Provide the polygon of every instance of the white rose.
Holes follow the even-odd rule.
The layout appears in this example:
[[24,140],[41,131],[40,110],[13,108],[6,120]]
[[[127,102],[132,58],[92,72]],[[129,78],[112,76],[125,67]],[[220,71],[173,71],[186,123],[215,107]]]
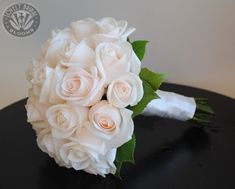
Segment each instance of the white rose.
[[55,155],[54,140],[53,142],[54,138],[51,134],[49,126],[47,129],[43,129],[42,131],[37,133],[37,143],[39,147],[43,152],[48,153],[50,157],[54,157]]
[[98,102],[102,97],[104,93],[104,79],[100,78],[96,67],[92,67],[90,72],[78,67],[70,67],[65,73],[63,79],[57,84],[56,91],[59,97],[63,99],[68,101],[69,103],[82,106],[90,106]]
[[33,93],[31,91],[29,94],[29,97],[25,106],[27,113],[27,121],[31,123],[33,129],[37,132],[38,132],[44,129],[49,127],[49,125],[47,123],[46,112],[50,105],[51,104],[44,104],[39,102],[38,98],[31,94]]
[[95,65],[95,50],[90,47],[89,47],[87,43],[83,40],[78,45],[74,45],[74,46],[70,48],[64,49],[64,56],[61,60],[60,63],[65,66],[67,67],[74,66],[78,66],[84,69],[88,70],[90,67]]
[[57,65],[64,56],[64,53],[75,46],[77,44],[76,40],[73,35],[69,29],[70,28],[66,28],[62,30],[56,30],[52,31],[52,35],[51,38],[46,41],[41,48],[40,61],[45,63],[49,66],[53,68]]
[[41,88],[41,90],[39,96],[39,101],[43,103],[60,104],[64,103],[65,101],[58,96],[56,92],[56,87],[59,81],[61,81],[63,77],[66,70],[66,69],[61,66],[62,65],[58,65],[54,68],[56,69],[51,69],[49,73],[48,73],[46,78]]
[[116,167],[114,163],[113,163],[116,157],[116,149],[111,149],[103,156],[102,157],[100,161],[96,162],[96,161],[91,162],[91,163],[88,167],[84,169],[88,173],[97,175],[98,174],[104,177],[106,176],[104,175],[111,173],[111,174],[115,174],[116,172]]
[[117,21],[113,18],[109,17],[105,17],[96,22],[99,26],[100,33],[105,34],[112,37],[122,38],[122,39],[126,40],[129,35],[135,31],[135,28],[127,28],[128,22],[124,20]]
[[28,69],[26,73],[26,77],[31,84],[36,85],[41,85],[44,81],[46,77],[46,71],[45,66],[46,68],[45,64],[40,63],[38,60],[34,59],[33,59],[31,63],[31,65],[29,69]]
[[42,63],[37,60],[33,59],[31,63],[31,64],[30,68],[26,71],[26,77],[28,81],[32,84],[32,88],[31,91],[35,96],[39,96],[41,91],[42,86],[48,75],[51,73],[52,69],[45,64]]
[[[89,112],[89,122],[86,123],[86,129],[93,135],[98,139],[102,141],[105,145],[106,149],[109,149],[116,148],[122,145],[131,139],[133,133],[134,127],[133,121],[131,115],[132,115],[132,111],[123,108],[119,109],[109,104],[107,100],[102,100],[91,108]],[[89,140],[94,140],[91,136],[86,138],[92,138]],[[86,142],[82,141],[80,142],[84,143]]]
[[47,118],[49,123],[52,128],[52,136],[56,138],[66,138],[72,135],[75,131],[79,129],[83,126],[84,122],[88,120],[88,108],[85,107],[73,106],[66,104],[57,104],[59,105],[54,105],[50,107],[47,111]]
[[90,163],[90,155],[87,150],[77,143],[71,142],[66,144],[65,144],[61,147],[60,151],[60,155],[62,159],[69,167],[73,167],[76,170],[81,170],[88,167]]
[[60,150],[60,156],[64,163],[70,167],[72,167],[76,170],[80,170],[84,169],[86,172],[94,174],[98,174],[102,176],[105,176],[105,174],[112,173],[114,174],[116,170],[115,166],[113,163],[114,160],[116,155],[116,149],[115,149],[108,151],[108,153],[104,155],[100,154],[99,149],[91,149],[80,144],[75,142],[70,142],[68,143],[63,145]]
[[39,122],[47,120],[45,111],[46,112],[50,105],[48,104],[40,103],[38,99],[38,98],[34,97],[36,96],[30,95],[25,106],[27,113],[27,121],[32,123],[33,122]]
[[78,143],[85,147],[85,148],[90,149],[90,152],[97,151],[97,149],[99,149],[99,153],[103,155],[105,155],[106,154],[108,150],[106,146],[105,147],[105,142],[99,138],[98,138],[92,134],[92,133],[87,130],[86,125],[88,125],[89,121],[87,121],[81,129],[75,131],[74,135],[70,136],[68,139],[73,142]]
[[137,57],[132,49],[131,45],[127,42],[123,42],[119,41],[120,42],[112,43],[101,43],[97,46],[96,51],[96,63],[97,67],[102,75],[106,78],[108,84],[115,78],[116,78],[121,74],[124,72],[128,72],[130,71],[134,73],[135,74],[139,74],[141,66],[141,63]]
[[73,34],[76,38],[77,41],[79,42],[83,39],[87,37],[91,36],[99,32],[99,29],[94,19],[90,18],[87,18],[83,20],[79,20],[75,22],[72,22],[71,25],[71,30]]
[[62,145],[66,144],[69,141],[62,139],[57,139],[52,136],[51,132],[50,127],[48,128],[41,130],[43,131],[37,132],[37,143],[39,147],[43,152],[47,153],[50,157],[54,158],[58,165],[59,164],[60,166],[64,166],[68,168],[70,167],[62,160],[60,156],[59,151]]
[[107,94],[107,98],[110,104],[111,104],[119,108],[123,108],[129,105],[133,106],[135,105],[142,99],[143,95],[143,89],[142,82],[138,76],[132,73],[128,73],[128,72],[121,75],[116,79],[111,82],[108,87]]

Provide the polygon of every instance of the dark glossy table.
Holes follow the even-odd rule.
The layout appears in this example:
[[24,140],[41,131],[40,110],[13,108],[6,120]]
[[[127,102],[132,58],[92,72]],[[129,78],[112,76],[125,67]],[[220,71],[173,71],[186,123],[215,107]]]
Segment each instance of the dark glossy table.
[[60,167],[46,154],[40,151],[36,144],[35,134],[31,127],[26,121],[26,113],[24,107],[26,100],[24,99],[9,106],[0,111],[0,119],[1,123],[0,132],[0,189],[14,189],[18,188],[27,189],[78,189],[83,188],[88,189],[93,188],[97,189],[112,188],[149,189],[153,188],[162,189],[235,189],[235,100],[218,94],[194,88],[184,86],[169,84],[165,84],[160,88],[164,90],[174,91],[189,96],[204,97],[208,97],[211,105],[216,113],[214,123],[208,128],[195,127],[192,123],[154,117],[146,117],[140,116],[135,119],[135,131],[137,139],[136,158],[136,165],[126,165],[122,171],[123,182],[110,175],[105,178],[98,176],[90,175],[82,171],[77,171]]

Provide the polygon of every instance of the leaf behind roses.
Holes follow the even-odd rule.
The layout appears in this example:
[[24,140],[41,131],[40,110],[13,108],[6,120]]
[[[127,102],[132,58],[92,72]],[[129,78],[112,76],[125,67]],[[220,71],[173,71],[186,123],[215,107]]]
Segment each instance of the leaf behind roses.
[[128,162],[133,164],[135,163],[134,156],[135,149],[136,143],[136,138],[134,134],[133,133],[131,140],[130,140],[117,149],[117,152],[115,162],[117,169],[116,173],[115,175],[121,179],[120,173],[121,169],[123,163]]
[[140,61],[142,61],[144,57],[146,49],[146,46],[149,41],[143,40],[138,40],[136,41],[135,41],[131,43],[132,45],[132,47],[133,49]]
[[147,68],[142,68],[140,73],[139,75],[142,80],[144,80],[150,84],[152,88],[156,91],[164,81],[166,78],[166,74],[157,73],[152,71]]
[[133,111],[132,117],[134,117],[140,114],[145,108],[148,104],[148,103],[154,99],[158,98],[156,92],[155,94],[155,90],[152,87],[147,81],[143,80],[142,79],[143,83],[143,87],[144,93],[143,97],[140,102],[136,105],[128,108]]

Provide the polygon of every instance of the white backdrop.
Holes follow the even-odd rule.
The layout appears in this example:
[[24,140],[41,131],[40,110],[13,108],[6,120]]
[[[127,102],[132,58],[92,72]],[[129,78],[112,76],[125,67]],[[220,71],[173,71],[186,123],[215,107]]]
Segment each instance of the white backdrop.
[[93,17],[97,19],[105,16],[109,16],[119,19],[126,19],[130,23],[128,24],[137,28],[136,32],[131,37],[131,39],[146,39],[150,41],[144,62],[144,66],[150,67],[156,71],[169,73],[168,81],[174,83],[179,83],[206,89],[227,95],[235,99],[235,86],[234,82],[235,70],[235,0],[117,0],[48,0],[36,0],[20,1],[32,4],[39,11],[41,18],[41,23],[38,30],[30,36],[23,38],[14,37],[6,32],[2,24],[2,15],[4,10],[11,4],[18,1],[0,0],[1,23],[0,32],[0,88],[1,92],[0,99],[0,109],[14,102],[27,96],[27,89],[29,86],[25,78],[25,71],[29,65],[30,58],[39,56],[40,45],[48,38],[51,30],[57,27],[62,28],[68,26],[70,22],[87,17]]

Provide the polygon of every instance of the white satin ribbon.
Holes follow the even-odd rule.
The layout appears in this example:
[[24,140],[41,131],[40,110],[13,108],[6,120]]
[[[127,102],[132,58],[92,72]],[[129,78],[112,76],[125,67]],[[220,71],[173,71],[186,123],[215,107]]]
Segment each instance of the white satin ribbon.
[[188,97],[171,92],[167,92],[159,90],[158,91],[157,89],[156,94],[161,98],[152,100],[147,106],[142,113],[142,115],[149,116],[157,116],[166,118],[170,118],[178,120],[185,121],[193,118],[194,115],[196,110],[196,103],[194,98]]

